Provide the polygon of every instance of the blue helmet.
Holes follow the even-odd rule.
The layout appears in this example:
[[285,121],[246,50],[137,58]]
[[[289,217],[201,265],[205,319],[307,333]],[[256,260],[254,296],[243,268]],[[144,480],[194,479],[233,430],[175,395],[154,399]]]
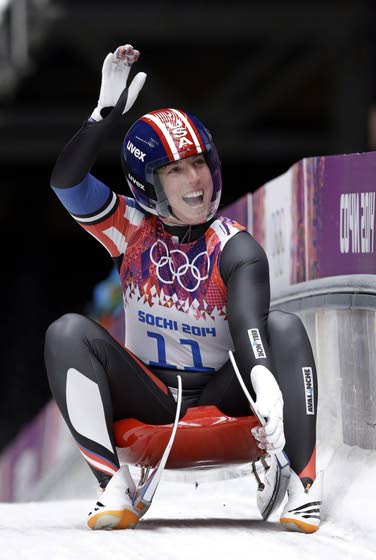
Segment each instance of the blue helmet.
[[156,170],[169,163],[203,153],[211,173],[213,184],[213,192],[207,221],[211,219],[217,212],[221,196],[222,182],[219,157],[210,133],[206,128],[197,118],[190,114],[177,109],[168,108],[150,112],[136,121],[126,134],[122,148],[122,164],[126,179],[134,197],[140,206],[148,212],[165,218],[173,216],[172,210],[159,179]]

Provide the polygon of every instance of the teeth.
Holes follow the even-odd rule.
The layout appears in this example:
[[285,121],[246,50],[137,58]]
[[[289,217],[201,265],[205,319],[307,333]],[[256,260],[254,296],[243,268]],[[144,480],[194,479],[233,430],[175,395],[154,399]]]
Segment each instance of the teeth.
[[198,190],[200,191],[193,192],[186,195],[185,194],[183,198],[191,198],[201,196],[203,196],[203,190]]

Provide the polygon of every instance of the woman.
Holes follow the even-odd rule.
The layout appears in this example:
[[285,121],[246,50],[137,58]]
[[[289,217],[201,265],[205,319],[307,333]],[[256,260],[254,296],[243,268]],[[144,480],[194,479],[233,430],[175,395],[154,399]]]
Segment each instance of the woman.
[[[135,527],[140,516],[132,503],[134,484],[126,466],[120,467],[111,426],[116,419],[131,417],[153,425],[173,422],[178,373],[183,381],[183,416],[188,406],[215,405],[224,413],[234,416],[250,415],[250,409],[228,360],[228,350],[234,350],[240,370],[261,414],[267,418],[266,427],[254,430],[259,447],[275,453],[285,448],[292,464],[288,493],[289,499],[280,519],[287,527],[306,532],[316,531],[320,522],[321,484],[315,472],[317,385],[314,361],[308,337],[300,320],[292,314],[269,312],[269,286],[268,265],[265,253],[243,226],[216,214],[221,195],[221,175],[218,154],[209,132],[197,118],[180,110],[164,109],[144,115],[130,128],[123,142],[122,164],[133,198],[116,194],[89,173],[108,129],[131,108],[147,77],[140,72],[126,88],[129,70],[140,54],[131,45],[124,45],[106,57],[102,71],[102,83],[98,105],[91,116],[63,150],[54,167],[51,184],[58,197],[77,222],[106,247],[118,267],[124,298],[126,325],[125,345],[121,346],[98,324],[80,315],[69,314],[55,321],[47,330],[45,356],[51,391],[71,432],[103,491],[87,522],[92,529]],[[303,373],[309,372],[314,389],[314,407],[307,413]]]

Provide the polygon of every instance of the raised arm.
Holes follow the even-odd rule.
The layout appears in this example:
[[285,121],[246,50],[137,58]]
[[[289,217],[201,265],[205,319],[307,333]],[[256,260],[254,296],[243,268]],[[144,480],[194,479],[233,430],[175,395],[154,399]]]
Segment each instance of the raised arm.
[[102,69],[102,80],[98,104],[91,115],[65,147],[58,158],[52,172],[51,185],[59,199],[79,224],[87,230],[105,246],[113,257],[119,256],[124,251],[128,229],[139,224],[143,216],[132,200],[115,194],[104,184],[91,175],[90,171],[96,159],[102,144],[110,130],[132,106],[144,84],[146,77],[145,73],[138,73],[127,87],[128,77],[132,66],[139,56],[139,52],[130,45],[125,45],[108,54],[104,61]]
[[131,45],[125,45],[116,49],[115,53],[109,53],[104,61],[102,69],[102,80],[98,104],[88,120],[82,126],[65,147],[59,156],[52,172],[51,181],[51,187],[60,189],[69,188],[81,183],[89,172],[96,159],[102,143],[108,132],[133,105],[145,82],[146,74],[141,72],[136,75],[130,85],[126,86],[128,78],[133,63],[137,61],[139,54]]

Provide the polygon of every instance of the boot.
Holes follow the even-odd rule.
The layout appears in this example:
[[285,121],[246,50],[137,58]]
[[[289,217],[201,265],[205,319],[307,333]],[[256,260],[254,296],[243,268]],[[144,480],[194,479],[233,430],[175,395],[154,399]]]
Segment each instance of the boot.
[[318,473],[313,483],[304,487],[300,479],[291,468],[290,478],[287,490],[288,499],[279,521],[289,530],[307,533],[313,533],[319,529],[320,521],[320,513],[322,501],[322,490],[323,470]]

